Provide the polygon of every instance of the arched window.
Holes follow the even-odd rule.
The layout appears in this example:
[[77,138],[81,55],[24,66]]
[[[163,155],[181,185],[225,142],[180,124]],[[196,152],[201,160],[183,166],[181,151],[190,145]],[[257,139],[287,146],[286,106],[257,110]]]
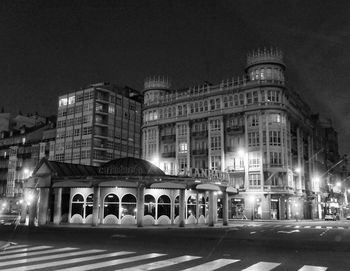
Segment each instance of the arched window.
[[119,197],[114,194],[109,194],[105,197],[104,204],[104,217],[111,214],[117,216],[115,217],[119,218]]
[[165,215],[169,217],[170,219],[171,211],[171,202],[169,197],[165,195],[159,196],[158,203],[157,207],[158,215],[157,219],[158,218],[163,215]]
[[75,194],[72,200],[72,211],[71,215],[80,214],[83,218],[84,201],[84,199],[82,195],[80,194]]
[[234,95],[234,105],[237,106],[239,105],[238,95]]
[[152,215],[150,216],[155,217],[155,198],[151,195],[145,195],[144,206],[144,215]]
[[187,219],[190,215],[194,215],[192,216],[196,217],[196,198],[193,196],[189,196],[188,200],[187,201]]
[[130,215],[135,216],[136,214],[136,198],[134,195],[130,194],[127,194],[123,196],[122,201],[122,210],[121,215],[122,217],[126,215]]
[[200,197],[199,200],[199,212],[198,216],[203,215],[205,218],[206,212],[206,202],[204,197]]
[[178,195],[175,199],[174,210],[174,217],[177,217],[179,214],[179,197]]
[[86,206],[85,217],[86,217],[91,214],[92,214],[93,210],[93,194],[92,194],[88,195],[88,196],[86,200]]

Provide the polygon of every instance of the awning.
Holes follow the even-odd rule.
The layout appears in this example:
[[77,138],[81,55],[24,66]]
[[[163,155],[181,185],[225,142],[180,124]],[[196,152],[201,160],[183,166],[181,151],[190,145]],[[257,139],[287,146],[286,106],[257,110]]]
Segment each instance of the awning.
[[238,189],[231,186],[230,186],[226,188],[226,192],[234,194],[238,194]]
[[211,184],[200,184],[196,186],[196,189],[200,190],[215,191],[219,191],[221,190],[219,186]]

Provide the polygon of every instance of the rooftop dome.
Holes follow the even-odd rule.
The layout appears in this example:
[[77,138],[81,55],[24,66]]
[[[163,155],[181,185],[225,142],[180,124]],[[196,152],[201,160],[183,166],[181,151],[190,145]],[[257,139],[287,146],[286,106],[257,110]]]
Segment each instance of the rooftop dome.
[[165,173],[161,169],[149,162],[145,160],[137,158],[129,157],[121,158],[110,161],[103,165],[99,169],[99,174],[104,175],[137,176],[165,176]]

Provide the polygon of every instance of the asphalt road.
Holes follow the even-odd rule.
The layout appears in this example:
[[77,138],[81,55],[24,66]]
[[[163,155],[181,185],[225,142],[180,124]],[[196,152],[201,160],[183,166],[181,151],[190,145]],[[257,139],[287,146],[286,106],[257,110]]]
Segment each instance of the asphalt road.
[[[188,226],[183,228],[160,226],[138,228],[134,227],[74,226],[59,227],[51,226],[30,228],[26,226],[19,226],[15,229],[11,226],[0,226],[0,240],[15,242],[19,245],[26,245],[32,248],[39,246],[49,246],[53,249],[76,248],[80,250],[102,250],[106,253],[125,251],[136,253],[135,255],[147,255],[151,253],[162,254],[160,260],[171,259],[179,257],[183,260],[157,270],[194,270],[197,265],[201,271],[211,270],[208,265],[200,266],[213,261],[220,261],[219,270],[255,270],[259,271],[272,270],[301,270],[305,271],[332,270],[339,270],[346,271],[350,270],[350,221],[334,222],[251,222],[234,221],[228,227],[218,226],[210,228],[206,226]],[[159,260],[151,259],[143,259],[140,263],[143,269],[137,268],[137,261],[116,265],[101,266],[94,270],[116,270],[122,268],[130,268],[130,270],[151,270],[162,265],[153,265]],[[91,259],[86,262],[60,263],[60,266],[47,266],[41,270],[56,270],[62,267],[80,266],[90,265],[109,260],[111,259]],[[17,263],[13,262],[14,266],[1,263],[7,260],[5,255],[0,254],[0,270],[21,270],[23,264],[30,265],[27,261]],[[37,264],[34,255],[28,254],[18,255],[26,259],[34,257],[33,264]],[[53,259],[38,259],[39,263],[53,262]],[[194,257],[183,261],[185,255]],[[40,270],[40,265],[34,270]]]

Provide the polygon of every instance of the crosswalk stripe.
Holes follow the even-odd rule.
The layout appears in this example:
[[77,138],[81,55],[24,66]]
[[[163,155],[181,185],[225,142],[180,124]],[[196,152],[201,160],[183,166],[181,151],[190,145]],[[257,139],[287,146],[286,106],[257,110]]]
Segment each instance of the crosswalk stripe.
[[16,249],[27,247],[29,246],[27,245],[23,245],[25,244],[21,245],[18,245],[10,246],[4,249],[7,250],[5,251]]
[[325,227],[328,229],[332,229],[334,227],[329,226]]
[[314,266],[304,265],[303,267],[298,270],[299,271],[323,271],[327,270],[327,267],[318,266]]
[[170,259],[159,261],[147,264],[135,266],[133,267],[122,269],[118,269],[116,270],[131,271],[146,271],[161,268],[167,267],[173,265],[184,262],[190,261],[196,259],[200,258],[202,257],[184,255],[186,256],[183,256]]
[[[66,251],[76,250],[77,248],[66,247],[64,248],[53,249],[42,251],[38,251],[34,252],[24,253],[9,255],[6,256],[6,260],[12,259],[16,258],[27,257],[38,255],[54,253]],[[0,260],[1,262],[1,257]]]
[[314,227],[317,229],[321,229],[323,227],[319,226]]
[[93,250],[88,250],[75,252],[71,252],[60,254],[51,255],[25,259],[8,261],[0,262],[0,266],[14,265],[18,264],[27,263],[38,261],[41,261],[54,259],[68,257],[81,255],[85,254],[89,254],[94,253],[101,252],[104,250],[91,249]]
[[297,228],[296,229],[300,228],[300,226],[296,226],[293,228]]
[[[53,248],[50,246],[38,246],[36,247],[24,248],[11,250],[7,250],[1,253],[0,252],[0,256],[12,254],[22,252],[26,252],[38,250],[42,250],[50,248]],[[0,258],[1,260],[1,256]]]
[[311,228],[311,226],[304,226],[304,228]]
[[292,225],[286,225],[287,229],[288,228],[292,227]]
[[338,226],[338,229],[344,229],[344,227],[342,227]]
[[[57,271],[79,271],[97,269],[109,266],[127,263],[137,261],[155,258],[158,257],[166,255],[164,254],[155,253],[152,253],[148,254],[136,256],[126,258],[118,259],[91,264],[85,265],[81,265],[77,267],[73,267],[56,270]],[[61,261],[56,261],[58,262],[54,262],[54,265],[49,265],[52,266],[61,265],[71,263],[78,263],[78,261],[74,261],[70,262],[64,261],[64,263],[61,263]],[[12,269],[14,270],[3,270],[6,271],[17,271],[17,269]],[[24,270],[23,271],[30,270],[32,269],[22,269]],[[39,268],[44,268],[42,267],[36,267]],[[45,266],[43,267],[47,267],[49,266]],[[18,271],[22,271],[22,270],[18,270]],[[128,252],[131,253],[133,252]]]
[[236,262],[240,260],[232,259],[219,259],[217,260],[211,261],[197,266],[182,270],[183,271],[201,271],[205,270],[206,271],[210,271],[218,269],[225,266]]
[[280,265],[280,263],[266,262],[260,262],[258,263],[253,265],[247,268],[242,270],[243,271],[267,271],[271,270]]

